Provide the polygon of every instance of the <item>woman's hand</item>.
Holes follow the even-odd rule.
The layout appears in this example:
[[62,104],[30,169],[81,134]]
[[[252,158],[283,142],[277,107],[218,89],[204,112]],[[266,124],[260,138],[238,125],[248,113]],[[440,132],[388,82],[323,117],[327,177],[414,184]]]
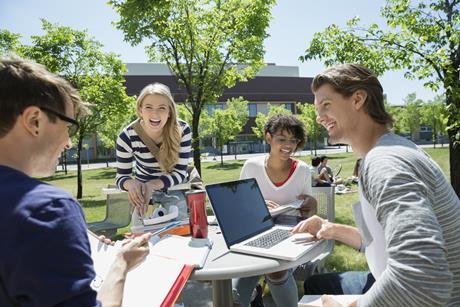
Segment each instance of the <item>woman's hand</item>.
[[155,180],[151,180],[145,183],[146,188],[144,200],[145,204],[148,205],[152,196],[153,192],[156,191],[161,190],[164,186],[164,184],[162,180],[158,179],[153,179]]
[[307,218],[312,216],[317,213],[317,202],[315,198],[309,195],[305,194],[300,194],[297,198],[301,200],[303,200],[303,202],[299,209],[300,213],[303,218]]
[[131,180],[127,180],[124,184],[124,188],[128,191],[128,197],[130,202],[135,208],[139,213],[140,217],[141,216],[145,213],[147,207],[146,206],[146,202],[145,202],[147,189],[146,184],[142,182],[135,179],[129,179]]
[[272,210],[280,206],[279,204],[273,201],[269,200],[265,200],[267,208],[270,210]]

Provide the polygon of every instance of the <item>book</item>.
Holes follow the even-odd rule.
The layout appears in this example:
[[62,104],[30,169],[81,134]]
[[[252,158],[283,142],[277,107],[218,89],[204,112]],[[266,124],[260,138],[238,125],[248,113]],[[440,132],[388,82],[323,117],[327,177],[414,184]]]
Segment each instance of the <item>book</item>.
[[297,209],[302,205],[303,201],[304,200],[295,200],[291,202],[286,204],[281,205],[278,207],[273,209],[269,209],[269,211],[272,217],[274,217],[281,214],[291,210]]
[[[127,307],[135,306],[140,307],[155,306],[168,307],[174,304],[193,270],[194,266],[177,260],[150,253],[145,260],[128,272],[124,288],[123,302],[122,306]],[[90,286],[96,291],[99,291],[122,244],[117,243],[113,246],[100,242],[99,238],[90,232],[88,234],[91,250],[91,256],[93,260],[96,276]]]
[[[298,304],[298,307],[318,307],[323,306],[322,304],[321,295],[304,295],[301,299]],[[333,298],[335,300],[344,306],[348,306],[349,305],[358,299],[361,295],[331,295]]]
[[202,268],[207,258],[212,247],[212,242],[208,239],[196,239],[189,237],[185,237],[174,235],[167,235],[159,240],[151,239],[150,254],[157,256],[175,260],[186,264],[191,265],[195,268]]

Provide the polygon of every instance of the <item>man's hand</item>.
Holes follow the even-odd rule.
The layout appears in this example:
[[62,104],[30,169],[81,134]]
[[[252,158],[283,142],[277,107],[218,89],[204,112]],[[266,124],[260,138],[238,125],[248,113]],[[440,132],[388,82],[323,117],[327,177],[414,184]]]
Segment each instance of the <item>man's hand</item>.
[[332,298],[332,296],[327,295],[323,295],[321,296],[322,306],[325,307],[343,307],[343,305],[342,305]]
[[124,240],[121,248],[118,255],[121,260],[126,263],[126,268],[128,272],[130,270],[140,263],[145,259],[149,252],[149,248],[148,243],[152,235],[151,233],[147,233],[143,235],[132,239]]
[[322,218],[315,215],[301,222],[294,227],[290,232],[296,233],[300,233],[305,232],[309,233],[313,235],[319,239],[325,238],[323,239],[334,239],[334,233],[333,224]]

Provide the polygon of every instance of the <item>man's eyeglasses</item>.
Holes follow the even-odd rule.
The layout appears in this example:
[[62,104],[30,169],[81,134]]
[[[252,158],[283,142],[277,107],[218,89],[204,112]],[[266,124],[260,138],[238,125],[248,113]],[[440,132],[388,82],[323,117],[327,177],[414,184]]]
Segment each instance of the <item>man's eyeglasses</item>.
[[279,135],[274,135],[273,138],[274,140],[282,145],[290,145],[297,146],[300,142],[300,140],[296,138],[292,139],[289,139],[283,136]]
[[61,113],[47,107],[42,107],[44,106],[40,107],[39,108],[43,111],[52,114],[56,116],[60,119],[70,124],[68,127],[69,136],[74,136],[78,130],[79,129],[79,125],[78,121],[72,118],[68,117]]

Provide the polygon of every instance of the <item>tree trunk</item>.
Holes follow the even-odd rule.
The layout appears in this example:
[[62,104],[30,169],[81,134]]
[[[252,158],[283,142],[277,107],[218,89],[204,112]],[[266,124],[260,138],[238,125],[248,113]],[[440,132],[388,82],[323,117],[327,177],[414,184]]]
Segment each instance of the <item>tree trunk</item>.
[[221,163],[221,167],[223,167],[223,145],[220,145],[220,149]]
[[[453,128],[449,129],[448,128],[449,144],[450,145],[449,150],[450,174],[451,184],[457,195],[460,199],[460,140],[456,139],[458,133],[460,133],[460,126],[454,124],[460,114],[459,110],[449,116],[448,122],[448,126],[453,126]],[[460,101],[455,99],[454,97],[448,93],[446,95],[446,104],[448,105],[452,104],[456,106],[457,111],[460,107]],[[457,80],[458,83],[458,77]]]
[[77,148],[77,199],[81,199],[82,197],[83,188],[82,183],[82,177],[81,158],[81,154],[83,139],[83,133],[84,132],[80,131]]
[[199,109],[193,109],[192,120],[192,141],[193,157],[194,165],[200,175],[201,176],[202,176],[201,169],[201,164],[200,155],[201,157],[200,148],[200,143],[198,129],[201,110]]
[[458,144],[455,145],[454,142],[455,132],[453,131],[454,132],[449,132],[449,141],[450,149],[449,147],[450,157],[449,156],[450,164],[450,170],[451,184],[453,187],[458,197],[460,198],[460,145]]

